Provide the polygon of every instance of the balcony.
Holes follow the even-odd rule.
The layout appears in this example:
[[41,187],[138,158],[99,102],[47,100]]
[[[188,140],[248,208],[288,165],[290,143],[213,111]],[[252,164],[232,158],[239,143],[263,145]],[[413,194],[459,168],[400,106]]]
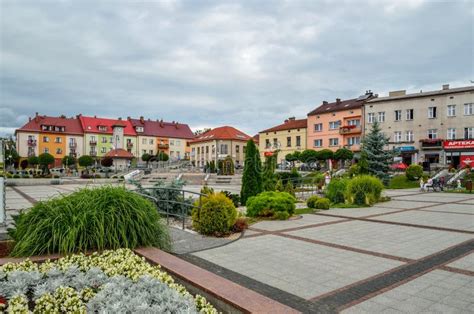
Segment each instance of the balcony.
[[69,145],[70,148],[73,149],[77,148],[77,143],[75,142],[70,142]]
[[158,144],[157,147],[158,145],[158,149],[168,149],[169,148],[169,144]]
[[90,151],[90,154],[88,155],[93,156],[97,156],[97,152],[95,151]]
[[343,135],[358,134],[362,132],[362,130],[360,126],[354,125],[347,125],[345,126],[341,126],[339,129],[339,134]]
[[31,147],[35,147],[37,143],[37,141],[33,139],[29,139],[27,142],[27,145]]
[[127,142],[126,147],[127,145],[128,150],[129,149],[133,148],[133,143],[131,142]]
[[421,147],[424,150],[437,150],[442,149],[443,145],[443,139],[420,139]]
[[97,141],[96,140],[92,140],[88,143],[92,146],[96,146],[97,145]]

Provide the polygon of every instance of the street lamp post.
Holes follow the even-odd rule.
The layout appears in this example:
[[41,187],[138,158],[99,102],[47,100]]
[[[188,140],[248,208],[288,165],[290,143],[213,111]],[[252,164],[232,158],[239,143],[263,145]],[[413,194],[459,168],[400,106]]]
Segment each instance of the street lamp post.
[[0,139],[0,225],[5,225],[6,223],[6,197],[5,186],[6,174],[5,151],[5,141]]

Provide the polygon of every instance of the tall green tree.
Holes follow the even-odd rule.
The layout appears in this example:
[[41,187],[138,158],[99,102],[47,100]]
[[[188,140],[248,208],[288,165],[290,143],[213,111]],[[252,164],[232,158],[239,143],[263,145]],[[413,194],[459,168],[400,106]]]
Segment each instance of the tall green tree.
[[265,159],[263,170],[263,181],[262,183],[263,191],[275,191],[276,185],[278,181],[278,179],[275,174],[275,171],[277,163],[277,152],[274,153],[274,154],[270,156],[266,156]]
[[242,205],[245,205],[248,198],[256,195],[262,192],[262,180],[261,163],[259,151],[252,139],[247,142],[246,148],[244,168],[242,180],[241,195],[241,201]]
[[316,162],[318,159],[318,157],[319,155],[317,151],[311,149],[307,149],[300,153],[299,159],[301,162],[306,163]]
[[71,169],[72,168],[74,168],[76,163],[76,159],[72,156],[64,156],[62,159],[62,164],[67,167]]
[[384,183],[388,183],[388,171],[395,155],[393,151],[387,149],[389,138],[382,133],[378,122],[374,122],[370,131],[362,140],[361,154],[362,158],[366,159],[369,174],[376,176],[381,179]]
[[6,140],[5,141],[5,150],[4,155],[5,153],[5,163],[7,167],[12,167],[10,166],[18,167],[18,162],[19,164],[20,157],[16,149],[16,143],[11,137]]
[[155,160],[160,161],[168,161],[169,159],[169,155],[162,151],[161,151],[157,153]]
[[144,153],[141,157],[142,161],[145,161],[146,163],[146,167],[148,167],[149,161],[150,161],[152,157],[153,156],[147,153]]
[[33,167],[35,167],[39,164],[39,160],[37,156],[32,156],[28,157],[28,164]]
[[80,166],[86,168],[86,172],[89,173],[89,167],[91,167],[94,163],[94,159],[90,156],[86,155],[82,155],[84,156],[79,157],[78,162]]
[[334,153],[334,157],[335,159],[340,161],[341,162],[341,166],[344,166],[344,161],[348,160],[352,160],[354,155],[352,151],[346,148],[340,148]]
[[54,164],[55,159],[54,156],[48,153],[42,153],[44,154],[40,154],[38,157],[39,164],[42,169],[43,174],[48,174],[49,172],[49,166],[53,164]]

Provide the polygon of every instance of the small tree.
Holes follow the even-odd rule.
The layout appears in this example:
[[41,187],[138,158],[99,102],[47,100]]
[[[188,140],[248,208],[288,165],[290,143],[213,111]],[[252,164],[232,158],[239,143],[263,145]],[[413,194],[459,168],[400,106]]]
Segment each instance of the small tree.
[[274,154],[270,156],[266,156],[265,159],[263,173],[263,181],[262,183],[263,191],[275,191],[276,185],[278,180],[276,176],[275,177],[275,172],[277,161],[277,153],[274,153]]
[[33,167],[35,167],[39,164],[39,160],[37,156],[32,156],[28,157],[28,164]]
[[86,155],[82,155],[84,156],[79,157],[78,162],[80,166],[86,168],[86,172],[89,173],[89,169],[88,168],[92,166],[94,163],[94,159],[90,156]]
[[54,164],[55,158],[51,154],[47,153],[44,153],[40,155],[39,154],[38,159],[39,165],[41,166],[43,174],[49,174],[49,166],[52,164]]
[[368,172],[376,176],[382,180],[386,185],[388,182],[388,172],[390,169],[390,165],[392,161],[394,156],[394,152],[384,149],[388,145],[389,139],[381,131],[380,127],[377,121],[375,121],[372,126],[370,132],[363,138],[362,143],[361,152],[365,155],[361,155],[366,157],[367,163]]
[[334,154],[334,159],[341,161],[343,167],[344,165],[344,161],[348,160],[352,160],[352,159],[354,155],[352,151],[346,148],[339,148]]
[[10,137],[10,139],[6,141],[4,154],[5,158],[6,166],[10,166],[12,165],[17,168],[20,157],[16,149],[16,143]]
[[260,155],[258,149],[252,139],[247,142],[246,148],[244,168],[242,180],[241,195],[241,204],[245,205],[248,198],[256,195],[262,192],[262,183],[261,164]]
[[318,160],[318,152],[314,150],[311,149],[307,149],[302,152],[299,157],[299,160],[304,163],[310,163],[314,162]]
[[147,153],[144,153],[141,157],[142,161],[145,161],[146,163],[146,167],[148,167],[149,161],[150,161],[152,157],[153,156]]
[[64,156],[62,159],[62,164],[66,167],[70,168],[70,169],[75,167],[76,161],[76,159],[72,156]]
[[156,160],[159,161],[164,161],[164,162],[169,160],[169,156],[165,152],[161,151],[156,155]]
[[113,163],[113,159],[110,157],[105,157],[101,159],[101,164],[104,168],[105,166],[105,172],[107,179],[109,176],[110,167],[112,167]]
[[20,162],[20,166],[22,170],[26,169],[28,166],[28,160],[25,159]]

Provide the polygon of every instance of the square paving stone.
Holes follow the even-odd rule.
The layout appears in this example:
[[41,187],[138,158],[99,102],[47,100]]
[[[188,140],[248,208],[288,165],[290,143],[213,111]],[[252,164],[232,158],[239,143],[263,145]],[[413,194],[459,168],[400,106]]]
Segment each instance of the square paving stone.
[[[472,235],[442,231],[417,228],[362,221],[353,221],[342,224],[338,224],[294,231],[287,233],[289,234],[305,238],[343,245],[360,249],[402,257],[417,259],[437,252],[472,238]],[[438,215],[437,212],[432,215]]]
[[331,217],[325,217],[318,215],[306,214],[300,219],[289,220],[283,221],[276,220],[262,221],[251,226],[255,228],[270,231],[274,231],[286,229],[291,228],[300,227],[309,225],[335,221],[342,220],[341,218]]
[[462,258],[447,265],[448,266],[454,267],[474,272],[474,253],[472,253]]
[[[321,214],[326,214],[341,215],[351,217],[360,217],[378,214],[382,214],[392,212],[399,210],[400,209],[394,208],[387,208],[375,206],[374,207],[360,208],[335,208],[325,211],[321,212]],[[388,204],[389,202],[385,203],[382,204]]]
[[[469,204],[459,203],[461,204],[456,204],[452,203],[454,204],[442,204],[427,208],[423,210],[437,211],[448,212],[459,213],[470,214],[474,215],[474,207]],[[474,222],[474,217],[466,217],[468,220],[469,218],[473,219],[473,224]]]
[[[427,201],[419,202],[406,201],[405,199],[401,200],[392,200],[387,202],[379,203],[376,204],[375,207],[385,208],[389,208],[393,210],[400,209],[411,209],[428,206],[433,206],[439,204],[437,203]],[[352,210],[356,210],[358,209],[354,209]]]
[[[304,242],[272,235],[243,239],[222,247],[194,253],[194,255],[251,278],[304,298],[312,298],[401,265],[401,262]],[[339,265],[333,264],[333,260],[340,261]]]
[[[464,275],[439,270],[435,270],[395,288],[349,308],[341,312],[344,313],[356,313],[361,310],[366,310],[375,304],[379,304],[388,308],[397,310],[406,313],[416,313],[420,312],[427,313],[467,313],[473,308],[469,308],[472,300],[466,299],[464,295],[460,293],[463,289],[474,290],[474,278]],[[440,289],[433,284],[440,282],[451,283],[462,282],[466,283],[463,287],[456,286]],[[398,300],[395,294],[410,295],[402,301]]]
[[427,192],[425,193],[416,195],[412,195],[400,197],[400,199],[402,199],[406,201],[410,201],[410,200],[414,201],[433,202],[454,202],[466,200],[467,200],[473,197],[466,194],[444,193],[437,193]]
[[470,215],[457,215],[448,213],[436,212],[437,213],[422,211],[410,211],[406,212],[391,214],[375,218],[378,220],[415,224],[425,226],[431,226],[436,227],[470,231],[474,231],[474,216]]

